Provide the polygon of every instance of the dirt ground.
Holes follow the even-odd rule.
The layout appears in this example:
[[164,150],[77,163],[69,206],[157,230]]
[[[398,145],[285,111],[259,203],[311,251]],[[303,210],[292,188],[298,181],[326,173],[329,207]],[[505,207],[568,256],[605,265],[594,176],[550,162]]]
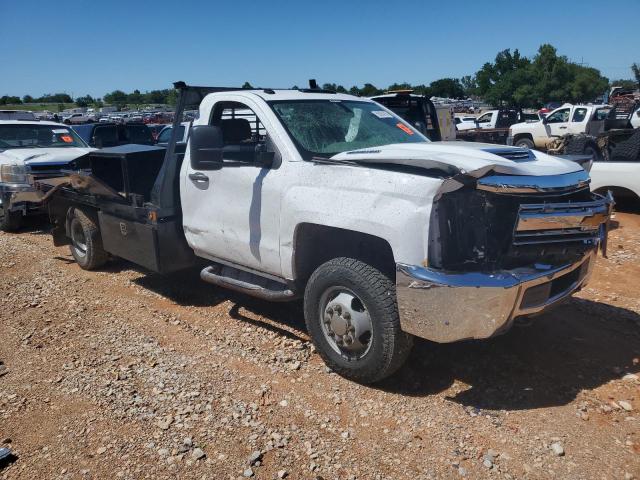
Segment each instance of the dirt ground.
[[10,447],[18,459],[0,469],[0,479],[233,479],[237,478],[356,479],[500,478],[511,479],[640,479],[640,214],[617,214],[618,228],[611,232],[609,259],[600,258],[590,285],[571,300],[527,326],[515,327],[507,335],[487,341],[442,345],[419,341],[406,366],[393,378],[375,387],[358,386],[328,371],[307,340],[300,304],[269,304],[203,284],[195,271],[164,277],[144,273],[125,261],[113,261],[102,272],[84,272],[73,263],[67,248],[54,248],[49,235],[34,224],[19,234],[0,234],[0,407],[0,447]]

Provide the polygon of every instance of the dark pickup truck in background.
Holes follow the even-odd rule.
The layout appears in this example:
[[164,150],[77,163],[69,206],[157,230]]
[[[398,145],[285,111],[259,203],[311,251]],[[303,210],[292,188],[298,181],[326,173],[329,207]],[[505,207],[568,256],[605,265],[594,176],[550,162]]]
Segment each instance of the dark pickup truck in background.
[[101,148],[111,147],[128,144],[132,144],[153,145],[155,142],[151,131],[149,127],[142,123],[134,123],[130,122],[125,124],[105,123],[99,123],[75,125],[72,128],[90,147]]

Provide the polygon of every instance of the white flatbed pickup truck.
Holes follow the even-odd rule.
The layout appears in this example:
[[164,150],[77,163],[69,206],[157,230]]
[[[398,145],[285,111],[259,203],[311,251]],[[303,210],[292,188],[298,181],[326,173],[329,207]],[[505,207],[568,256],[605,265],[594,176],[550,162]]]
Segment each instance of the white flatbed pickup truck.
[[[176,120],[187,105],[199,103],[199,118],[193,122],[184,154],[176,150],[179,120],[173,125],[175,134],[166,149],[131,145],[95,151],[77,162],[71,175],[45,184],[55,244],[67,244],[81,268],[97,269],[111,256],[122,257],[158,273],[200,265],[202,280],[271,301],[302,299],[309,334],[320,355],[335,372],[360,382],[376,382],[390,375],[405,362],[415,336],[439,342],[486,338],[507,331],[517,317],[537,314],[583,287],[594,265],[598,246],[604,244],[610,201],[589,192],[589,174],[577,164],[537,152],[497,145],[431,142],[407,122],[372,100],[315,89],[289,90],[189,87],[180,81]],[[251,121],[235,113],[252,111]]]

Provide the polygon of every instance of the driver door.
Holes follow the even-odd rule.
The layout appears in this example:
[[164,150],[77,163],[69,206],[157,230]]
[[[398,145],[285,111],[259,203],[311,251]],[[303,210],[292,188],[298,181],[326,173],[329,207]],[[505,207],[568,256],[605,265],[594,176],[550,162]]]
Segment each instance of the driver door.
[[547,132],[547,145],[555,137],[565,136],[569,131],[569,121],[571,108],[565,107],[556,110],[547,116],[545,124],[545,128]]
[[282,176],[277,168],[265,168],[254,162],[256,146],[267,144],[269,149],[276,149],[268,137],[269,132],[260,120],[262,113],[253,105],[237,102],[219,102],[213,105],[210,123],[221,128],[224,142],[223,158],[227,165],[218,170],[206,171],[193,169],[187,152],[184,161],[181,190],[185,235],[198,256],[228,262],[275,275],[281,275],[279,243],[281,186]]

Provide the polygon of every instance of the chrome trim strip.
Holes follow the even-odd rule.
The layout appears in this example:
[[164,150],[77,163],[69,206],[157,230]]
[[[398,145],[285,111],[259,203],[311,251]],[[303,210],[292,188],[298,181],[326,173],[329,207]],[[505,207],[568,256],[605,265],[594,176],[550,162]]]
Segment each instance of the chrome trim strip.
[[561,193],[569,190],[573,191],[588,187],[590,182],[589,174],[584,169],[573,173],[558,175],[543,176],[515,175],[491,175],[478,179],[477,184],[477,189],[487,191],[498,193],[516,194],[523,193]]
[[[418,266],[397,264],[396,287],[401,326],[404,331],[435,342],[445,343],[468,339],[478,339],[487,338],[507,330],[518,315],[538,313],[570,295],[585,285],[595,262],[596,251],[595,247],[577,262],[557,267],[545,265],[535,265],[531,267],[490,273],[449,273]],[[583,266],[588,261],[585,274],[542,304],[527,308],[520,308],[524,296],[528,289],[564,276]]]

